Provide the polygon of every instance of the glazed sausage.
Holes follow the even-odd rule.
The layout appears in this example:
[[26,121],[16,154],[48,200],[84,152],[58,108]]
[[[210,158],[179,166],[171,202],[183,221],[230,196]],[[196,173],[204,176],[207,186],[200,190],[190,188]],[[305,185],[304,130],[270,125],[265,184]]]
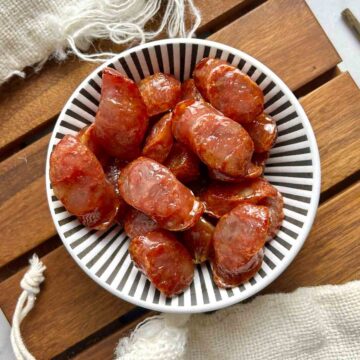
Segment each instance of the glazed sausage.
[[118,204],[116,194],[113,187],[107,180],[100,163],[88,147],[82,144],[77,138],[67,134],[57,145],[51,155],[50,160],[50,179],[55,194],[64,205],[69,212],[79,217],[81,222],[87,226],[99,229],[106,228],[113,220],[117,212]]
[[261,153],[269,151],[275,143],[277,135],[277,128],[275,120],[270,116],[264,113],[260,114],[253,122],[243,125],[248,132],[254,143],[254,152]]
[[177,240],[173,234],[165,230],[150,231],[145,235],[138,236],[132,239],[130,243],[129,250],[130,255],[135,264],[149,279],[155,287],[167,297],[171,297],[184,291],[190,285],[193,280],[194,272],[194,266],[191,257],[185,247]]
[[209,177],[214,180],[223,181],[221,182],[238,183],[244,181],[244,179],[252,179],[260,177],[263,172],[263,167],[251,163],[248,168],[248,172],[245,176],[239,177],[232,177],[224,174],[216,170],[209,168],[208,171]]
[[124,169],[120,175],[119,184],[120,193],[126,202],[130,205],[149,216],[163,228],[175,231],[184,230],[191,227],[197,222],[204,211],[203,205],[194,197],[193,193],[180,182],[176,178],[169,169],[153,160],[144,157],[140,157],[131,163]]
[[173,117],[173,126],[172,128],[175,139],[182,143],[195,153],[208,167],[233,177],[245,176],[247,174],[254,148],[253,142],[247,132],[241,125],[230,119],[224,116],[210,105],[206,103],[192,100],[185,100],[177,105],[174,110]]
[[157,223],[149,217],[143,213],[131,207],[127,212],[125,216],[124,223],[124,227],[125,231],[130,238],[133,238],[142,235],[144,235],[149,232],[159,229],[159,227]]
[[172,125],[171,119],[173,114],[169,113],[163,116],[152,128],[149,134],[146,139],[144,147],[142,153],[143,156],[150,158],[158,162],[163,163],[169,154],[173,144]]
[[140,154],[140,145],[144,137],[148,124],[148,116],[145,105],[138,88],[134,82],[117,71],[110,68],[104,68],[102,76],[101,99],[95,122],[95,134],[99,142],[110,155],[125,160],[132,160]]
[[267,207],[250,204],[240,204],[221,218],[215,228],[213,237],[214,249],[214,257],[212,266],[214,271],[214,280],[219,287],[230,287],[237,286],[251,277],[255,269],[259,267],[260,260],[258,256],[265,243],[269,225],[269,211]]
[[235,67],[226,63],[222,60],[206,58],[198,63],[194,71],[194,76],[195,84],[200,91],[203,97],[226,116],[242,124],[249,123],[253,121],[256,117],[262,113],[264,106],[264,97],[262,91],[258,85],[248,76]]
[[226,184],[218,182],[211,183],[200,195],[200,200],[204,203],[207,213],[217,218],[221,217],[233,209],[233,208],[242,203],[249,203],[266,206],[269,210],[270,218],[270,222],[267,240],[271,240],[279,229],[284,218],[283,205],[283,198],[280,192],[265,179],[261,178],[251,180],[244,180],[243,182],[235,184]]
[[182,233],[182,241],[185,246],[188,250],[192,257],[195,263],[201,263],[209,259],[211,255],[212,249],[212,242],[214,227],[212,224],[202,217],[201,217],[199,221],[191,228],[187,230]]
[[89,126],[87,126],[81,129],[77,135],[77,137],[80,141],[81,143],[85,145],[92,151],[103,167],[108,165],[110,161],[110,156],[109,156],[101,145],[96,137],[95,132],[95,126],[96,125],[92,124]]
[[169,155],[164,164],[176,177],[179,180],[184,183],[187,183],[195,180],[199,178],[200,174],[200,162],[196,155],[189,150],[183,145],[179,143],[174,143]]
[[259,153],[254,152],[252,158],[252,162],[254,165],[262,167],[263,171],[261,172],[264,172],[265,168],[266,160],[267,160],[269,156],[269,152],[265,152]]
[[269,197],[273,197],[277,196],[278,190],[266,180],[262,178],[252,180],[248,179],[238,183],[230,184],[231,183],[212,182],[200,195],[200,200],[204,203],[207,213],[217,218],[219,218],[227,213],[240,204],[245,202],[248,203],[257,204],[262,200]]
[[207,93],[207,88],[209,80],[209,76],[213,69],[214,69],[220,65],[227,64],[225,60],[210,58],[204,58],[198,62],[193,72],[194,83],[196,87],[205,99],[208,102]]
[[167,111],[172,109],[180,99],[181,95],[181,83],[176,78],[171,75],[160,73],[156,73],[153,75],[148,76],[141,80],[138,84],[139,89],[145,103],[149,116],[153,116]]
[[199,91],[196,87],[193,79],[188,79],[182,83],[181,92],[182,90],[181,96],[181,100],[193,99],[196,100],[200,101],[204,100]]

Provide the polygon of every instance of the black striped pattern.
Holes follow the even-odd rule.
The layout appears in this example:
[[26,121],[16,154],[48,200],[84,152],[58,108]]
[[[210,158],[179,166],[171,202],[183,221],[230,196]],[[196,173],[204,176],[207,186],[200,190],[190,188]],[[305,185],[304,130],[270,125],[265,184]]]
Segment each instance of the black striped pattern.
[[[263,71],[245,55],[215,45],[211,46],[195,39],[192,43],[167,43],[141,48],[135,48],[124,56],[119,55],[110,65],[136,81],[147,75],[159,71],[173,73],[181,80],[189,78],[197,62],[204,57],[210,56],[224,59],[249,75],[263,90],[265,97],[265,110],[275,118],[279,129],[277,142],[268,159],[265,175],[283,194],[285,203],[285,218],[280,230],[274,239],[266,244],[263,264],[257,275],[245,284],[233,289],[220,289],[214,284],[209,263],[197,265],[195,279],[187,291],[171,299],[164,297],[133,264],[127,250],[129,240],[119,226],[115,226],[104,232],[90,230],[81,225],[74,216],[70,215],[54,195],[48,180],[47,187],[52,214],[60,235],[70,252],[97,281],[115,294],[128,300],[134,299],[140,305],[162,311],[168,309],[185,309],[190,312],[212,310],[246,298],[262,287],[272,273],[278,272],[294,251],[298,251],[300,238],[309,221],[310,204],[314,196],[313,189],[314,179],[313,156],[308,134],[311,129],[304,125],[304,119],[299,115],[294,99],[287,96],[287,89],[272,78],[270,70]],[[50,145],[50,149],[66,134],[73,134],[93,122],[99,102],[101,87],[101,71],[97,70],[90,79],[82,84],[59,118]]]

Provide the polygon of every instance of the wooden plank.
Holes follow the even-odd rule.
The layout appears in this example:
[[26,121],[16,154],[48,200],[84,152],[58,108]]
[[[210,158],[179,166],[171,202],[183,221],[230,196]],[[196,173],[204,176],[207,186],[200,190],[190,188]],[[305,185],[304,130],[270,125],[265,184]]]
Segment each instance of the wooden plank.
[[[131,310],[133,305],[120,300],[100,287],[81,270],[62,246],[44,257],[43,261],[47,267],[45,283],[39,296],[35,307],[23,323],[22,328],[26,343],[33,354],[38,360],[49,359],[75,344]],[[9,321],[11,319],[17,299],[21,292],[19,284],[24,272],[22,271],[0,284],[0,307]]]
[[[357,206],[357,200],[360,196],[360,182],[320,207],[313,229],[303,248],[288,269],[272,284],[261,293],[290,292],[299,287],[332,284],[342,284],[355,279],[360,279],[359,267],[359,251],[355,251],[359,241],[357,226],[360,221],[360,212]],[[75,357],[76,360],[95,359],[110,359],[119,339],[128,335],[128,330],[135,327],[137,323],[118,331],[90,347]]]
[[304,0],[272,0],[265,3],[249,13],[230,24],[208,38],[245,51],[267,65],[281,77],[293,91],[330,69],[340,62],[340,58],[308,7]]
[[[0,264],[7,262],[31,249],[49,237],[55,235],[55,230],[50,217],[45,194],[44,180],[37,180],[44,175],[46,149],[49,137],[47,136],[0,164],[0,240],[0,259]],[[360,91],[347,73],[340,75],[328,83],[306,96],[301,101],[313,125],[320,150],[322,167],[322,191],[326,190],[353,173],[360,168],[360,132],[360,128],[354,123],[360,116]],[[23,226],[23,224],[34,224],[34,226]],[[8,237],[12,239],[9,245]],[[22,159],[27,158],[27,163]],[[12,236],[16,233],[16,239]]]
[[332,284],[342,284],[354,280],[360,280],[359,260],[360,252],[359,242],[360,238],[359,234],[360,214],[358,203],[360,196],[360,182],[358,182],[330,200],[320,207],[312,230],[302,249],[287,270],[273,283],[266,290],[267,293],[272,292],[287,292],[292,291],[299,287]]
[[[339,62],[339,57],[326,37],[321,28],[305,4],[303,0],[295,0],[290,2],[285,0],[275,0],[268,2],[245,15],[210,37],[210,39],[228,44],[243,50],[258,58],[279,74],[288,84],[292,89],[296,89],[329,69]],[[40,126],[59,113],[68,98],[77,86],[97,65],[73,60],[62,64],[50,63],[38,74],[26,80],[11,82],[2,87],[0,93],[0,107],[2,111],[2,120],[0,124],[0,131],[3,135],[0,139],[0,149],[16,141],[23,136],[34,131]],[[206,9],[204,21],[210,20],[218,15],[227,8],[231,10],[236,3],[241,5],[240,0],[236,2],[228,0],[221,2],[212,0],[205,2],[200,2],[202,10]]]
[[45,191],[45,180],[44,176],[46,153],[50,136],[48,135],[26,148],[0,164],[0,267],[6,263],[25,253],[52,236],[55,235],[56,231],[52,221],[47,203]]
[[360,128],[359,124],[360,114],[360,91],[348,73],[344,73],[324,85],[303,98],[301,102],[313,126],[319,147],[322,170],[322,191],[324,191],[360,169]]

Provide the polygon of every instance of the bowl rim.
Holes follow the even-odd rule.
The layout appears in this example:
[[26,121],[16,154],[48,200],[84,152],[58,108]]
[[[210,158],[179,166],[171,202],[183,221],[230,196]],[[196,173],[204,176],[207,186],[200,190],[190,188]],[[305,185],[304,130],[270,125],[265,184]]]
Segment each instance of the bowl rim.
[[[152,310],[170,313],[199,313],[217,310],[236,304],[255,295],[266,287],[279,277],[292,262],[302,247],[311,229],[316,215],[320,194],[321,181],[320,158],[316,139],[310,122],[304,110],[298,100],[293,93],[284,82],[268,67],[250,55],[240,50],[224,44],[210,40],[190,38],[177,38],[153,41],[130,48],[116,55],[96,68],[79,84],[65,104],[55,124],[48,146],[45,171],[46,189],[48,204],[53,222],[60,237],[68,252],[82,270],[95,282],[115,296],[135,305]],[[275,81],[295,108],[303,124],[307,135],[312,156],[313,166],[313,185],[311,195],[311,199],[307,216],[307,220],[291,250],[288,254],[267,277],[263,278],[253,286],[245,291],[236,296],[217,302],[192,306],[185,306],[181,307],[168,305],[156,304],[142,300],[114,290],[111,286],[97,278],[73,252],[69,244],[66,240],[55,217],[54,207],[52,205],[49,173],[50,167],[50,156],[52,151],[52,147],[59,123],[59,119],[64,116],[66,110],[83,87],[101,70],[106,67],[117,59],[128,56],[132,53],[146,48],[150,48],[157,45],[162,46],[168,44],[181,44],[179,43],[203,45],[216,48],[238,56],[248,62],[252,63],[262,72]]]

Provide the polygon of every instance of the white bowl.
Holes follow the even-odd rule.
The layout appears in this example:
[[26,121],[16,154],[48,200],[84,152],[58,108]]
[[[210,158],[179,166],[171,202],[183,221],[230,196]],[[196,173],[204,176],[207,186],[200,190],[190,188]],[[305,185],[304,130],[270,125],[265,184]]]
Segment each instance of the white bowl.
[[[67,102],[56,123],[49,145],[46,169],[46,185],[48,200],[53,220],[60,236],[70,254],[79,265],[93,280],[116,296],[142,307],[164,312],[192,313],[216,310],[231,305],[254,295],[272,282],[287,268],[301,248],[311,228],[317,208],[320,190],[320,163],[317,145],[311,125],[303,109],[294,95],[279,77],[263,64],[250,56],[236,49],[211,41],[195,39],[172,39],[158,41],[135,47],[118,55],[92,72],[80,85]],[[285,203],[285,217],[281,229],[275,238],[266,244],[264,261],[260,270],[250,281],[232,289],[220,289],[213,283],[209,263],[197,266],[193,283],[183,294],[169,299],[164,296],[150,284],[146,277],[139,272],[133,264],[127,250],[129,240],[120,226],[114,226],[105,232],[88,229],[79,223],[76,217],[67,212],[60,201],[54,196],[49,179],[49,156],[55,145],[66,134],[75,134],[83,127],[93,122],[98,106],[101,84],[101,72],[104,67],[111,66],[137,81],[146,76],[158,71],[174,74],[178,79],[183,80],[189,78],[196,62],[207,56],[224,59],[249,75],[263,89],[265,97],[265,111],[273,116],[277,122],[279,134],[276,145],[271,151],[266,165],[265,176],[283,194]]]

